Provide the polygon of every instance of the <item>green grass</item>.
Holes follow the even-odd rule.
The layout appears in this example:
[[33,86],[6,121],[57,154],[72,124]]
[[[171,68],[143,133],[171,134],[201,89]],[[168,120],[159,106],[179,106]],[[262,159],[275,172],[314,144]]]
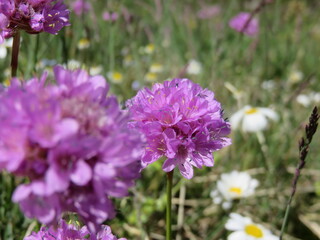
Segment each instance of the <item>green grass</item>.
[[[95,12],[79,17],[71,15],[71,25],[55,36],[44,33],[37,36],[22,33],[22,41],[20,54],[18,76],[27,79],[35,75],[39,76],[43,69],[36,69],[37,63],[44,59],[54,59],[61,65],[72,59],[76,59],[86,68],[101,65],[103,70],[101,74],[106,77],[109,71],[118,71],[123,74],[122,84],[110,83],[112,92],[123,102],[137,93],[130,87],[135,80],[143,86],[152,86],[143,79],[152,63],[161,63],[165,68],[157,77],[159,82],[178,76],[190,59],[195,59],[202,63],[203,69],[201,74],[193,76],[185,74],[184,76],[214,91],[217,99],[221,102],[225,111],[225,117],[229,117],[243,105],[273,107],[280,116],[280,120],[264,132],[267,148],[264,154],[255,134],[251,134],[234,131],[231,135],[233,143],[230,147],[215,154],[216,160],[215,167],[196,170],[194,179],[186,181],[176,172],[174,176],[174,197],[178,199],[180,189],[184,182],[186,189],[184,212],[184,226],[180,232],[182,239],[226,239],[228,232],[223,228],[229,212],[213,204],[209,196],[211,190],[215,188],[216,180],[220,174],[234,170],[251,170],[260,183],[257,195],[248,199],[241,200],[234,204],[232,210],[252,217],[257,222],[266,224],[274,233],[279,234],[295,168],[298,162],[298,141],[304,133],[303,127],[313,107],[306,108],[295,101],[295,95],[301,87],[303,92],[319,91],[320,27],[317,17],[320,9],[318,1],[296,0],[289,1],[276,0],[259,13],[260,31],[258,38],[250,38],[234,31],[228,27],[228,20],[241,11],[248,11],[255,1],[213,1],[221,6],[221,14],[209,20],[198,19],[196,13],[201,7],[199,1],[160,1],[163,10],[156,9],[155,1],[148,0],[98,1],[91,1]],[[142,176],[128,198],[115,200],[119,211],[116,219],[107,222],[116,234],[131,239],[158,239],[165,234],[165,174],[161,169],[161,163],[156,162],[142,172]],[[320,230],[319,184],[320,180],[319,143],[319,133],[312,142],[306,166],[299,181],[297,193],[293,202],[285,239],[302,239],[315,240],[320,238],[315,232],[314,226]],[[14,182],[7,173],[2,173],[0,185],[0,239],[22,239],[32,221],[24,218],[17,206],[11,202],[11,194],[14,188]],[[115,11],[120,13],[127,9],[132,16],[128,22],[122,17],[116,22],[104,22],[101,17],[103,10]],[[6,59],[0,60],[0,80],[6,81],[5,71],[10,65],[10,55]],[[290,83],[289,76],[295,70],[303,72],[305,78],[297,83]],[[260,86],[264,80],[273,80],[277,87],[269,92]],[[82,38],[89,38],[90,48],[83,50],[77,49],[78,41]],[[226,88],[226,83],[232,84],[241,94],[239,98]],[[149,44],[155,45],[153,54],[142,53],[142,49]],[[173,223],[177,222],[178,205],[173,205]],[[126,66],[123,62],[127,55],[132,56],[132,65]],[[311,76],[310,84],[302,85]],[[268,163],[274,170],[268,172]],[[174,234],[178,233],[173,226]]]

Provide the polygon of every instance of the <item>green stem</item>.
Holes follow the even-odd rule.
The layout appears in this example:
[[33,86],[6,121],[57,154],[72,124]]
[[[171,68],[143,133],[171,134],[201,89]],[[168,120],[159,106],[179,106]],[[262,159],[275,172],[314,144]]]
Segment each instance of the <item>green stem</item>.
[[172,230],[171,225],[172,227],[171,221],[171,217],[172,199],[172,184],[173,174],[173,170],[167,173],[167,196],[166,213],[166,240],[172,240]]
[[11,64],[11,73],[12,77],[16,77],[17,75],[18,64],[18,60],[20,44],[20,33],[21,32],[17,31],[14,36],[13,39],[12,53]]
[[292,198],[291,197],[287,205],[285,214],[281,229],[281,231],[280,235],[279,240],[282,240],[285,228],[287,223],[290,210],[290,206]]

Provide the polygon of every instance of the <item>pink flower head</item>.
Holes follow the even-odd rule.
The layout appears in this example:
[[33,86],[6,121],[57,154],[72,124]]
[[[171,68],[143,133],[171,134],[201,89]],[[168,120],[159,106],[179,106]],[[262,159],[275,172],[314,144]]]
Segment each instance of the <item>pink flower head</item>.
[[116,21],[119,17],[118,13],[115,12],[111,13],[110,11],[110,13],[106,11],[106,12],[103,13],[103,20],[108,21]]
[[30,235],[24,238],[23,240],[89,240],[127,240],[124,238],[118,238],[114,235],[113,235],[110,226],[104,225],[100,228],[102,228],[97,234],[90,232],[86,226],[81,227],[81,228],[72,224],[68,224],[63,220],[61,220],[57,229],[52,228],[42,227],[38,233],[34,232]]
[[236,16],[232,18],[229,22],[229,26],[232,28],[237,31],[245,34],[252,37],[257,35],[259,31],[259,24],[258,19],[252,17],[250,13],[249,13],[244,12],[240,13]]
[[132,118],[131,126],[139,129],[144,133],[147,143],[142,160],[145,165],[150,164],[164,155],[167,159],[161,168],[166,172],[172,171],[175,167],[179,168],[180,172],[185,178],[190,179],[193,177],[193,167],[202,168],[202,166],[213,166],[214,163],[212,153],[222,148],[231,144],[231,140],[225,136],[230,133],[230,124],[223,119],[221,107],[220,103],[214,98],[214,93],[206,89],[203,89],[198,85],[187,79],[174,79],[171,81],[166,81],[162,84],[156,84],[150,89],[146,88],[139,91],[135,97],[127,102]]
[[84,0],[75,0],[72,4],[73,11],[74,11],[76,15],[81,15],[88,12],[91,8],[91,4],[88,1]]
[[29,33],[34,34],[42,32],[47,32],[52,34],[56,34],[65,26],[69,26],[69,11],[64,4],[62,0],[0,0],[0,38],[9,38],[13,36],[17,30],[23,30]]
[[216,5],[211,5],[213,6],[206,6],[201,9],[197,14],[198,18],[203,19],[209,19],[220,14],[221,10],[220,6]]
[[134,180],[138,178],[141,166],[140,160],[141,152],[140,145],[141,141],[139,135],[127,126],[128,114],[121,110],[115,98],[107,96],[109,87],[102,76],[90,76],[83,70],[69,71],[58,66],[54,68],[56,84],[45,84],[46,75],[26,81],[22,86],[16,79],[12,80],[11,86],[1,91],[0,98],[0,170],[5,169],[15,175],[29,177],[29,183],[18,186],[13,195],[13,201],[19,203],[20,207],[26,216],[30,218],[36,218],[44,224],[50,224],[60,218],[62,212],[67,211],[77,212],[92,230],[107,219],[113,218],[115,214],[113,206],[109,197],[122,197],[128,195],[128,188],[134,185]]

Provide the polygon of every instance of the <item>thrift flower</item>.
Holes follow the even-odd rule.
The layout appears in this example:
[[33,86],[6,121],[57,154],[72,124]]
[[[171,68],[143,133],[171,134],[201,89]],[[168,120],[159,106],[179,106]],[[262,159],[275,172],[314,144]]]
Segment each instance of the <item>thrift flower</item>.
[[186,71],[187,73],[193,75],[197,75],[201,73],[202,71],[202,66],[200,62],[196,60],[193,59],[189,61]]
[[104,12],[102,16],[103,20],[108,21],[114,22],[115,21],[119,18],[119,14],[115,12],[111,13],[110,11],[110,13],[106,11],[107,12]]
[[23,240],[88,240],[86,239],[93,240],[127,240],[124,238],[118,238],[114,235],[113,235],[110,227],[106,225],[103,225],[101,230],[97,234],[90,232],[86,226],[81,227],[81,228],[72,224],[68,224],[63,220],[61,220],[58,228],[56,230],[52,227],[48,228],[43,226],[38,233],[34,232],[30,235],[24,238]]
[[235,199],[245,198],[253,195],[256,187],[260,184],[256,179],[251,178],[251,177],[248,173],[244,172],[233,171],[230,173],[222,174],[220,178],[217,183],[217,189],[211,192],[210,196],[213,198],[214,203],[218,204],[224,201],[223,206],[224,208],[228,208],[228,206],[231,206],[231,201]]
[[86,13],[90,11],[92,7],[89,1],[83,0],[77,0],[75,1],[71,4],[72,8],[76,15],[80,16],[81,15]]
[[234,17],[229,21],[229,26],[233,29],[235,30],[251,37],[253,37],[257,35],[259,31],[259,24],[258,19],[254,18],[253,17],[250,21],[251,15],[250,13],[243,12],[241,13],[240,13]]
[[269,119],[275,121],[277,121],[279,117],[277,113],[273,110],[268,108],[253,107],[249,106],[245,106],[245,107],[233,114],[230,119],[231,126],[235,129],[240,128],[245,132],[256,132],[264,130],[268,127],[269,123]]
[[245,240],[279,240],[279,237],[278,237],[274,235],[267,229],[261,225],[259,224],[255,224],[250,218],[246,217],[244,217],[236,213],[231,213],[230,216],[229,220],[226,222],[225,227],[227,230],[234,231],[228,236],[227,240],[240,240],[238,239]]
[[42,32],[47,32],[52,34],[56,34],[65,26],[69,26],[69,11],[66,6],[62,2],[62,0],[57,1],[55,0],[0,0],[0,41],[5,38],[9,38],[13,36],[17,30],[23,30],[29,33],[34,34]]
[[212,5],[210,6],[206,6],[202,8],[202,9],[197,12],[197,17],[200,19],[209,19],[218,15],[219,13],[220,15],[221,10],[220,6],[216,5]]
[[11,84],[0,96],[0,168],[8,171],[17,176],[28,177],[28,183],[19,185],[15,190],[13,196],[13,201],[19,204],[21,209],[28,218],[37,218],[42,224],[51,224],[60,219],[62,213],[66,211],[76,212],[92,230],[107,219],[114,218],[115,212],[110,197],[122,197],[128,195],[128,188],[134,185],[134,180],[139,177],[141,152],[140,145],[140,136],[131,129],[127,128],[128,115],[120,109],[115,97],[106,96],[109,88],[103,76],[90,76],[83,70],[69,71],[59,66],[54,68],[54,75],[57,85],[46,83],[46,73],[39,79],[35,78],[27,81],[22,85],[15,79],[11,80]]
[[202,168],[202,166],[208,166],[212,167],[214,164],[212,153],[222,148],[231,144],[231,140],[225,136],[230,133],[230,124],[223,119],[221,105],[214,97],[214,93],[198,85],[187,79],[174,79],[171,81],[166,81],[162,84],[154,84],[152,89],[145,88],[139,91],[135,97],[127,102],[127,106],[132,114],[132,127],[138,128],[144,133],[147,143],[142,159],[142,162],[146,165],[156,161],[163,156],[167,158],[161,168],[166,172],[171,172],[176,166],[185,178],[190,179],[193,177],[193,167]]

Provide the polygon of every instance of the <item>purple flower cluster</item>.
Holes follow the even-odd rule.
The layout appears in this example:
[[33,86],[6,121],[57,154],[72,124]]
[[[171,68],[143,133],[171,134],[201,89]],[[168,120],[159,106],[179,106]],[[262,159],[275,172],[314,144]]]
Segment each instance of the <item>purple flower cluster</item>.
[[17,30],[24,30],[29,33],[33,34],[38,33],[43,31],[48,33],[55,34],[59,31],[65,26],[69,25],[69,11],[65,5],[64,5],[62,0],[56,1],[58,0],[0,0],[0,41],[3,41],[4,38],[9,38],[13,36]]
[[115,97],[107,97],[108,85],[102,76],[89,76],[85,71],[79,70],[72,72],[57,65],[54,69],[56,84],[45,84],[46,78],[45,73],[40,79],[34,78],[22,85],[14,78],[10,86],[0,94],[0,170],[5,169],[15,175],[29,178],[29,183],[18,186],[13,195],[13,201],[19,203],[22,210],[27,217],[34,218],[45,224],[56,222],[64,211],[77,212],[91,230],[107,219],[114,217],[115,213],[110,197],[122,197],[128,195],[128,188],[134,185],[134,180],[138,178],[141,167],[141,136],[127,127],[129,115],[120,109]]
[[81,228],[76,226],[72,224],[67,224],[65,221],[61,220],[58,228],[56,229],[52,227],[48,228],[46,227],[42,227],[39,232],[36,233],[34,232],[30,235],[24,238],[23,240],[127,240],[124,238],[118,238],[114,235],[113,235],[110,227],[106,225],[103,225],[101,230],[96,234],[91,233],[86,226]]
[[231,140],[225,136],[230,133],[230,124],[223,119],[220,103],[214,97],[214,93],[206,89],[203,89],[198,85],[187,79],[174,79],[171,81],[165,81],[164,84],[155,84],[151,90],[147,88],[140,90],[136,96],[127,102],[127,105],[132,114],[132,120],[131,125],[140,129],[145,135],[147,142],[144,154],[141,161],[146,165],[151,163],[163,156],[167,158],[162,167],[165,172],[171,171],[177,166],[184,177],[190,180],[193,176],[193,167],[201,168],[203,166],[213,166],[214,163],[212,153],[230,144]]

